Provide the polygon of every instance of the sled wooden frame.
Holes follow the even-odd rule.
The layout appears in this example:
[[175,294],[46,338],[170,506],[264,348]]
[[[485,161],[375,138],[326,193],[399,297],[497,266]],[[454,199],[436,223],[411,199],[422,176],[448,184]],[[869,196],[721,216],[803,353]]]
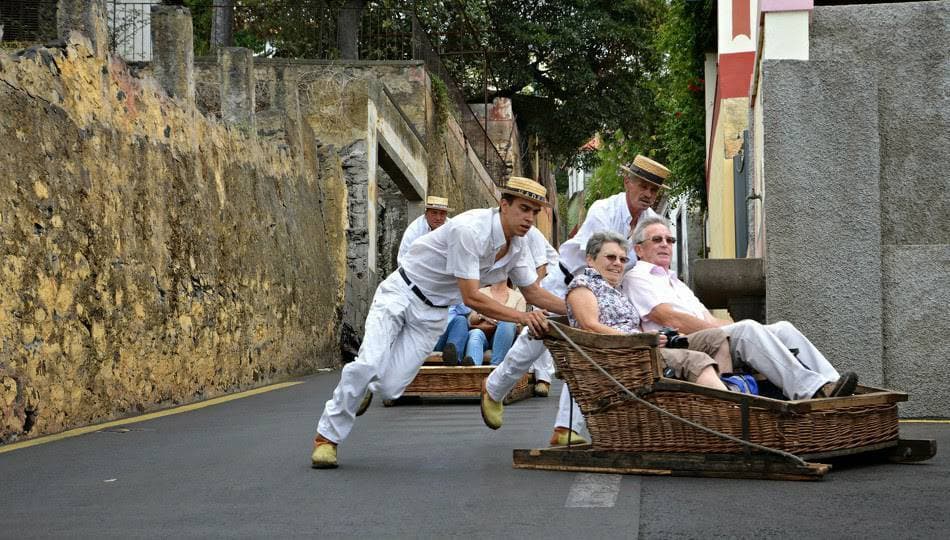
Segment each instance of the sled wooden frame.
[[518,469],[618,474],[775,480],[820,481],[834,466],[826,461],[847,461],[860,458],[869,458],[878,462],[905,463],[924,461],[934,456],[936,452],[935,440],[898,439],[890,442],[815,455],[801,455],[807,461],[804,465],[770,454],[731,454],[652,452],[626,452],[593,450],[589,445],[535,449],[516,449],[513,453],[513,467]]
[[[560,370],[587,419],[592,437],[591,445],[514,451],[514,468],[615,473],[797,480],[820,480],[831,468],[831,464],[803,460],[830,460],[861,455],[893,461],[924,461],[937,453],[933,440],[901,440],[898,435],[897,402],[907,400],[907,394],[860,385],[855,396],[788,401],[721,391],[662,377],[655,335],[605,336],[567,327],[554,320],[545,340]],[[560,335],[561,331],[640,399],[631,397],[604,376]],[[642,400],[688,420],[733,437],[733,441],[710,434],[652,410]],[[741,441],[768,447],[754,450]]]
[[[426,399],[456,399],[461,398],[479,400],[482,382],[492,371],[495,366],[447,366],[432,364],[433,360],[427,359],[427,364],[421,367],[419,372],[399,399],[387,402],[386,406]],[[505,398],[504,403],[507,404],[533,397],[534,380],[530,374],[525,374]]]

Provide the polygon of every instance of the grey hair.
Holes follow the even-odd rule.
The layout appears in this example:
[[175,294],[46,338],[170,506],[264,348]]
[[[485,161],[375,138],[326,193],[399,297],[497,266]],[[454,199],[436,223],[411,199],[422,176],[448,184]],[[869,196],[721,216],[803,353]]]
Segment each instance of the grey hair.
[[586,255],[592,258],[596,258],[602,249],[604,244],[611,243],[617,243],[625,252],[629,250],[629,241],[621,235],[611,231],[604,231],[593,234],[589,239],[586,246]]
[[634,230],[633,237],[633,241],[636,243],[641,243],[646,240],[645,235],[645,230],[650,226],[658,224],[664,225],[668,230],[672,231],[672,226],[669,220],[660,216],[652,216],[639,220]]

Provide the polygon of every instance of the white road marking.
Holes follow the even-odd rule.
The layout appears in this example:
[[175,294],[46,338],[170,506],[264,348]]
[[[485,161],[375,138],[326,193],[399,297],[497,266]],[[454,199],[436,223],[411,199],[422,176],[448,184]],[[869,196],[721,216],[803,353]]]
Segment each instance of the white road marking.
[[609,508],[614,506],[618,496],[622,475],[616,474],[606,474],[578,473],[569,493],[565,504],[565,508]]

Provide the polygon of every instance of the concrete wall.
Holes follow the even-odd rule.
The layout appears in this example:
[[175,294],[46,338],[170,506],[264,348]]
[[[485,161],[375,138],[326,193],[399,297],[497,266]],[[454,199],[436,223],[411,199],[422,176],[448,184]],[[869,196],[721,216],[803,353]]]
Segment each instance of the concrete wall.
[[153,80],[135,78],[121,61],[95,55],[89,41],[75,33],[64,48],[33,48],[0,58],[0,181],[4,195],[0,204],[0,254],[3,276],[0,292],[0,440],[47,433],[95,421],[210,396],[335,364],[338,360],[339,307],[343,293],[346,239],[344,235],[346,194],[339,157],[321,152],[312,143],[295,152],[208,119],[187,102],[169,98]]
[[784,60],[763,62],[761,91],[767,273],[767,304],[769,320],[787,319],[796,323],[841,368],[859,370],[863,380],[911,392],[912,401],[901,409],[906,416],[950,415],[950,392],[944,359],[950,356],[950,287],[950,200],[947,196],[950,154],[950,60],[945,51],[950,39],[950,1],[815,8],[813,16],[809,61]]
[[451,206],[455,209],[455,214],[468,209],[496,206],[501,198],[491,177],[481,163],[475,151],[467,142],[461,127],[450,115],[440,137],[430,138],[428,145],[430,158],[429,167],[430,193],[441,194],[449,198]]

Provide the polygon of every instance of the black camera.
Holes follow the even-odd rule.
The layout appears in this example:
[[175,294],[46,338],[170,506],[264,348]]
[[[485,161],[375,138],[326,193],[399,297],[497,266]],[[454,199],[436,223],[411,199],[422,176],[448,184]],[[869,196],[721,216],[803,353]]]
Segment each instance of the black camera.
[[659,329],[658,333],[667,336],[667,342],[666,347],[671,349],[678,348],[688,348],[688,338],[684,335],[680,335],[678,331],[667,327]]

